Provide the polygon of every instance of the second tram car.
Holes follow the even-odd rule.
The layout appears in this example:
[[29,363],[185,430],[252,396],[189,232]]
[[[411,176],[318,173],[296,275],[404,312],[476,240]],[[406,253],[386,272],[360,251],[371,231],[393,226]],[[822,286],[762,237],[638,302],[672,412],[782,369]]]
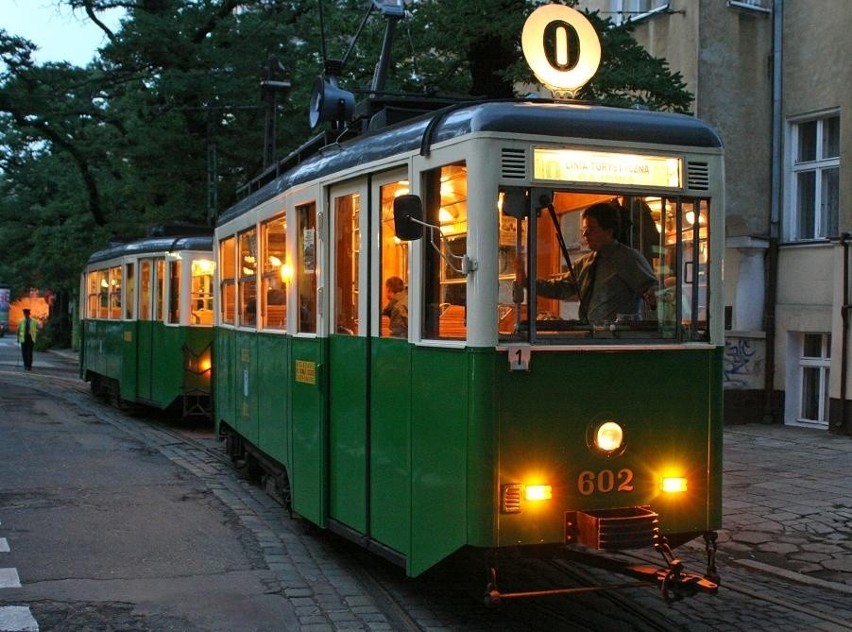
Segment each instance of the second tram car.
[[[709,554],[721,517],[722,360],[723,150],[718,134],[702,122],[689,116],[568,103],[531,101],[461,104],[327,147],[289,169],[222,215],[215,233],[218,273],[215,397],[216,424],[233,457],[261,467],[295,512],[315,524],[342,534],[395,561],[414,577],[465,546],[495,557],[546,550],[618,550],[657,546],[667,560],[666,582],[678,574],[669,549],[706,535]],[[622,216],[621,240],[643,256],[656,279],[656,306],[593,323],[581,317],[577,303],[544,297],[533,279],[563,277],[588,249],[581,230],[581,211],[598,202],[616,203]],[[390,297],[407,306],[407,329],[392,328],[386,311]],[[385,291],[390,278],[402,280],[403,292]],[[527,271],[519,283],[518,265]]]
[[214,272],[215,266],[212,248],[212,229],[173,226],[155,228],[148,238],[113,245],[90,256],[81,280],[81,341],[80,364],[81,377],[90,382],[93,392],[119,403],[138,403],[162,409],[179,406],[184,416],[211,416],[211,381],[213,334]]

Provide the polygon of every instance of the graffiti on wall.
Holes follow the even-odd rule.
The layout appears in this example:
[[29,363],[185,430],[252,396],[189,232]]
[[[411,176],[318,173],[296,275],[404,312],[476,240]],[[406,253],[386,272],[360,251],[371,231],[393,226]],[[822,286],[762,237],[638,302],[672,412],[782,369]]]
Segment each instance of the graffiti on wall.
[[765,361],[765,342],[761,340],[735,337],[726,338],[724,360],[724,389],[760,389],[763,385],[763,369]]

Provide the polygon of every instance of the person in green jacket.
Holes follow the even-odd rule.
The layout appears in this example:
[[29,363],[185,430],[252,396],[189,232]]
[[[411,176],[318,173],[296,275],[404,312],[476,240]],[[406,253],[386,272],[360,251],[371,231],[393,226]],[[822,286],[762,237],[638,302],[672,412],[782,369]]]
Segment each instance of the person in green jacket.
[[23,311],[24,317],[20,322],[17,329],[18,341],[21,346],[23,359],[24,368],[28,371],[32,370],[33,351],[38,330],[38,325],[36,321],[31,318],[31,310],[26,307]]

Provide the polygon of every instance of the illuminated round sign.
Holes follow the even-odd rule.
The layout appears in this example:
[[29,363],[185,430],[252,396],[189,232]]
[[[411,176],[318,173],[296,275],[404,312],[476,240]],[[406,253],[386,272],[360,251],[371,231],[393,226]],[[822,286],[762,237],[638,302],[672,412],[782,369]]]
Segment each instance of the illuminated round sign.
[[[597,34],[589,20],[579,11],[563,5],[545,5],[537,9],[527,18],[522,33],[522,49],[527,62],[537,78],[553,92],[559,96],[566,95],[573,97],[575,93],[593,77],[601,61],[601,47]],[[569,65],[572,56],[570,46],[572,30],[578,44],[578,50],[574,51],[575,63]],[[553,42],[548,48],[547,40]]]

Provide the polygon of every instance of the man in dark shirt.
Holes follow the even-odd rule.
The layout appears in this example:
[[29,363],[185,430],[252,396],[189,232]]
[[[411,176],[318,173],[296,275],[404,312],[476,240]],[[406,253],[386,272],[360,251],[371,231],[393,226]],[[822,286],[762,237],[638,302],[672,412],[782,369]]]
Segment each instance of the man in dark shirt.
[[[615,236],[618,226],[618,208],[611,202],[595,203],[583,211],[581,233],[591,251],[573,264],[574,280],[569,272],[554,280],[536,279],[536,293],[541,296],[563,300],[580,300],[580,319],[595,324],[615,321],[619,315],[641,315],[643,298],[652,310],[656,308],[657,279],[648,261],[637,251],[617,241]],[[519,260],[516,271],[516,283],[525,286],[526,278],[523,261]]]

